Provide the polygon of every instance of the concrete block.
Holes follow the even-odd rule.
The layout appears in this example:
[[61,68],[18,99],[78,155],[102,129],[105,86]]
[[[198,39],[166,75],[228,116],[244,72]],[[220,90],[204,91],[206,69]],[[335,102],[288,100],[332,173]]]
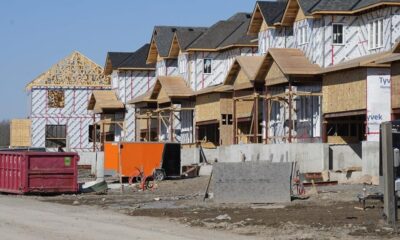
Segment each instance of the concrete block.
[[213,166],[211,165],[202,165],[204,166],[200,166],[199,176],[210,176],[213,169]]
[[276,203],[291,202],[291,178],[293,163],[274,163],[263,161],[254,161],[252,162],[228,163],[217,163],[213,165],[213,178],[212,182],[213,186],[214,200],[219,203]]

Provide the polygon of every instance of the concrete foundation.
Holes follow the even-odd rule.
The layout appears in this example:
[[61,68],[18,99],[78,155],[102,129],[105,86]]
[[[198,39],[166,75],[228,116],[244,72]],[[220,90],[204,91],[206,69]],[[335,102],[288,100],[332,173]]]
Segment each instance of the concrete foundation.
[[[301,173],[320,172],[331,170],[332,172],[345,170],[349,168],[362,168],[362,175],[368,175],[373,177],[379,175],[379,143],[375,142],[363,142],[362,144],[344,145],[332,145],[321,143],[304,143],[282,144],[244,144],[225,146],[220,147],[216,149],[205,149],[204,152],[210,162],[214,162],[214,158],[219,162],[296,162]],[[182,165],[196,164],[200,162],[200,154],[199,149],[182,149]]]
[[214,200],[219,203],[276,203],[291,202],[291,177],[293,164],[291,163],[254,162],[243,162],[241,163],[216,163],[213,167],[213,178],[212,182],[213,186]]
[[362,145],[360,142],[360,144],[338,145],[330,145],[329,148],[329,165],[330,170],[337,171],[339,171],[350,168],[361,167],[362,165],[362,158],[363,154],[362,149]]

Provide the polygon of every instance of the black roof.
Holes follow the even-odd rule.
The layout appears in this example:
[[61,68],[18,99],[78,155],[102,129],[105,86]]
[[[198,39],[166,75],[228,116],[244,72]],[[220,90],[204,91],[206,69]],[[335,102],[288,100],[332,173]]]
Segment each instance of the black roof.
[[205,32],[206,32],[208,28],[200,27],[196,27],[198,28],[181,29],[177,30],[176,35],[178,39],[180,46],[183,50],[185,50],[196,40]]
[[389,2],[400,2],[399,0],[299,0],[302,9],[306,15],[310,14],[317,11],[353,11],[358,10],[371,5],[380,3]]
[[126,59],[119,64],[118,68],[138,68],[142,69],[151,68],[155,68],[155,64],[146,64],[147,56],[150,46],[150,44],[145,44],[135,52],[130,54]]
[[251,14],[247,13],[237,13],[228,19],[223,21],[220,21],[211,26],[208,30],[189,46],[189,49],[214,49],[222,48],[236,44],[240,44],[253,45],[251,41],[253,38],[247,35],[247,28],[250,22],[251,18]]
[[113,69],[116,69],[126,58],[132,54],[132,52],[108,52],[107,55],[106,65],[109,64],[111,64]]
[[264,19],[268,25],[272,25],[277,22],[280,22],[283,16],[287,4],[287,0],[283,1],[278,1],[274,2],[270,1],[258,1],[257,3],[264,18]]
[[120,68],[128,68],[149,69],[153,69],[155,68],[155,64],[146,64],[146,62],[147,54],[149,50],[150,44],[146,44],[134,52],[108,52],[107,55],[105,69],[106,74],[110,74],[112,70],[114,70]]
[[202,31],[200,30],[205,28],[190,27],[170,26],[155,26],[154,29],[153,34],[153,38],[156,44],[158,53],[161,57],[168,57],[170,48],[175,32],[189,32],[192,30],[198,32],[197,30]]

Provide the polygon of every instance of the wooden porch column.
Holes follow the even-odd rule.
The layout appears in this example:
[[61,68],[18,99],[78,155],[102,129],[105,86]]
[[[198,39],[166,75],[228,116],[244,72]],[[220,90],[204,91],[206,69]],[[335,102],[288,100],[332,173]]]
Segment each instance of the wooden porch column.
[[148,112],[147,115],[147,120],[148,136],[148,142],[151,142],[151,116]]
[[259,106],[258,102],[259,98],[258,99],[258,95],[256,92],[254,99],[254,109],[255,107],[254,112],[255,116],[254,117],[254,137],[255,141],[253,142],[258,143],[258,113],[259,113],[258,108],[258,104]]
[[96,147],[96,143],[97,139],[96,140],[97,130],[97,126],[96,121],[95,114],[93,114],[93,126],[94,132],[90,133],[92,134],[93,144],[93,151],[95,152],[97,151]]
[[158,112],[158,119],[157,134],[158,142],[162,142],[160,141],[161,137],[161,112]]
[[170,141],[173,142],[174,142],[174,137],[173,130],[174,132],[173,121],[173,113],[174,113],[172,109],[170,109]]

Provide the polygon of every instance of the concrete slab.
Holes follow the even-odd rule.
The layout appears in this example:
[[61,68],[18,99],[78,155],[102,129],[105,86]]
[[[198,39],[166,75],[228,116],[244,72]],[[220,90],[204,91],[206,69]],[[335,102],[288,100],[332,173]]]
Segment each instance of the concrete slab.
[[291,201],[291,178],[293,163],[287,162],[278,163],[264,162],[255,162],[227,163],[217,163],[213,165],[213,177],[212,182],[213,186],[214,200],[219,203],[282,203]]

